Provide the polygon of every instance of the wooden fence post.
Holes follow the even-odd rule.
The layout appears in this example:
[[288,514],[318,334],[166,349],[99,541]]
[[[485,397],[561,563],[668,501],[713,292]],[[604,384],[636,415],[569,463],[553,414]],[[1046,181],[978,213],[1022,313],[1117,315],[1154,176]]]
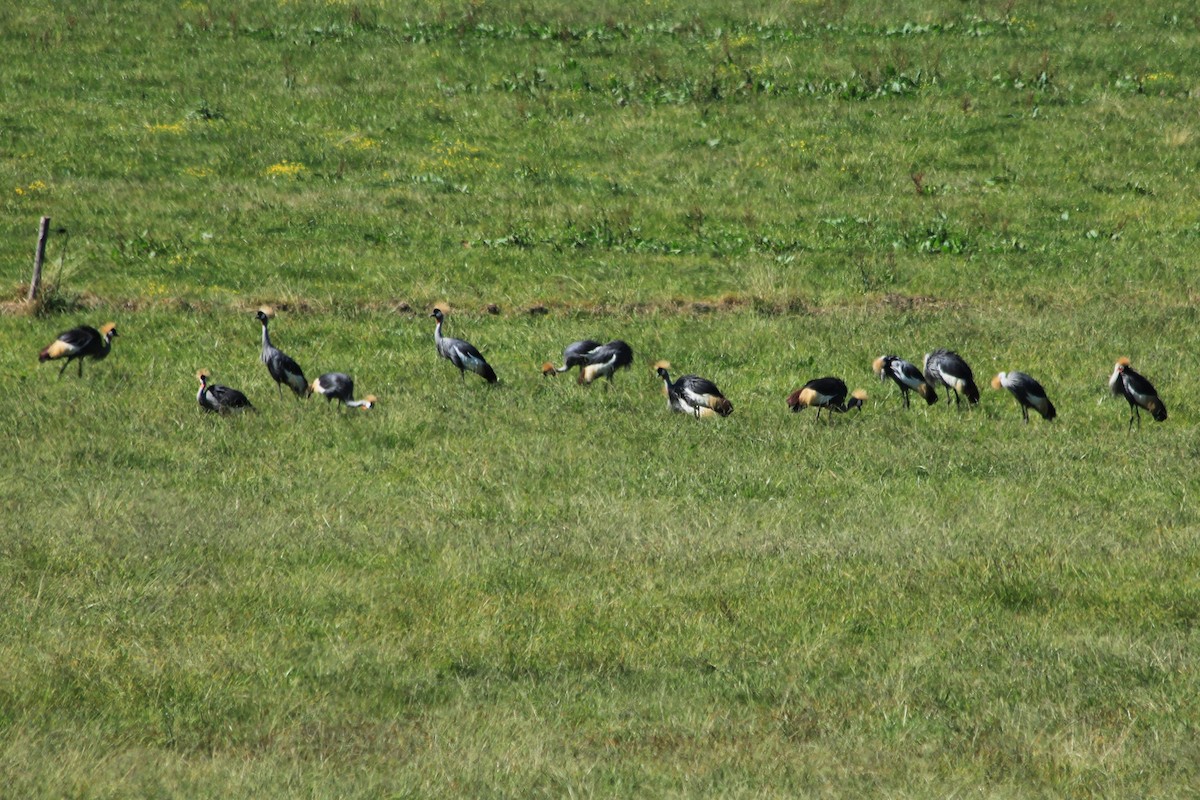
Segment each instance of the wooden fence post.
[[36,298],[40,284],[50,221],[50,217],[44,215],[40,221],[39,231],[32,277],[27,298],[27,302],[33,302]]

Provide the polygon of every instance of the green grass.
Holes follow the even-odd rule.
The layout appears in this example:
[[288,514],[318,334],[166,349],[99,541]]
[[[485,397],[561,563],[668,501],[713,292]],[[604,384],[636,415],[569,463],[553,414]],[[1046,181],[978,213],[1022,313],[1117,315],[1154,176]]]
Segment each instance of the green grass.
[[[1186,5],[770,4],[408,4],[272,3],[145,8],[84,4],[0,9],[0,149],[0,252],[10,299],[21,295],[39,215],[70,231],[51,238],[44,313],[0,315],[0,528],[0,793],[23,797],[232,796],[1177,796],[1197,784],[1197,622],[1200,616],[1197,414],[1186,390],[1196,369],[1196,19]],[[984,383],[998,370],[1025,369],[1047,386],[1061,419],[1023,425],[1012,397],[988,390],[974,410],[901,408],[895,388],[874,382],[870,360],[887,351],[915,360],[937,345],[959,349]],[[346,371],[381,403],[366,414],[278,397],[260,363],[253,307],[280,303],[272,339],[309,372]],[[537,367],[582,337],[630,340],[638,362],[610,387],[541,378]],[[649,366],[659,357],[716,381],[735,405],[733,417],[700,424],[669,412]],[[63,328],[112,319],[121,329],[111,356],[77,379],[33,358]],[[1127,434],[1128,407],[1104,386],[1116,355],[1129,355],[1163,392],[1171,417]],[[828,373],[871,392],[866,409],[825,422],[785,412],[788,391]],[[480,346],[503,380],[492,388],[435,358],[428,307],[449,303],[448,331]],[[248,393],[260,413],[216,419],[195,408],[196,369]]]

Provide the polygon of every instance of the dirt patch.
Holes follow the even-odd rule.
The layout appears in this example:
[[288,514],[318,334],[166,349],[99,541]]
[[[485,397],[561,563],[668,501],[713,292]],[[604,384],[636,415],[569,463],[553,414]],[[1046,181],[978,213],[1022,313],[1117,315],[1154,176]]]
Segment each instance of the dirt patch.
[[728,293],[717,298],[693,298],[675,297],[635,302],[573,302],[557,300],[518,305],[505,309],[494,303],[455,309],[446,301],[410,300],[394,297],[360,302],[265,296],[227,301],[200,300],[168,297],[144,298],[104,298],[88,293],[65,295],[30,308],[17,290],[0,298],[0,314],[12,316],[61,313],[106,308],[129,313],[153,310],[172,310],[184,313],[217,313],[224,311],[251,313],[263,305],[270,305],[280,312],[306,314],[367,313],[390,313],[403,316],[422,317],[435,306],[450,314],[472,315],[481,314],[515,317],[522,316],[546,316],[635,317],[669,315],[719,315],[751,312],[765,316],[824,316],[849,308],[864,308],[893,313],[936,312],[962,307],[962,302],[929,296],[891,293],[885,295],[820,305],[798,295],[766,297]]
[[903,312],[918,311],[934,311],[943,310],[955,306],[952,301],[929,296],[913,295],[906,295],[895,293],[889,293],[880,298],[878,305],[886,309]]

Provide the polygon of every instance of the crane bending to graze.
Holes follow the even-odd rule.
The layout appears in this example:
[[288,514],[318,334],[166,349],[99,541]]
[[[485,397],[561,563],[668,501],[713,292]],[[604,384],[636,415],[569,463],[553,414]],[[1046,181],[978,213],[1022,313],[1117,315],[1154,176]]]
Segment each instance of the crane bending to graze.
[[330,402],[336,399],[341,403],[343,407],[371,409],[378,400],[374,395],[368,395],[362,399],[358,400],[353,399],[354,389],[353,379],[346,373],[325,373],[313,381],[310,388],[312,393],[324,396]]
[[499,379],[478,349],[465,340],[443,336],[442,331],[444,315],[440,308],[435,308],[431,315],[436,321],[434,338],[438,355],[448,360],[460,370],[460,376],[465,382],[465,371],[469,370],[485,379],[490,384],[495,384]]
[[1167,418],[1167,409],[1151,382],[1133,369],[1128,358],[1122,356],[1117,362],[1109,383],[1110,389],[1113,393],[1126,399],[1131,409],[1131,415],[1127,429],[1132,428],[1135,418],[1140,429],[1140,409],[1146,409],[1156,421],[1161,422]]
[[1053,420],[1058,415],[1055,407],[1049,399],[1042,385],[1028,374],[1017,371],[1001,372],[993,378],[991,384],[994,389],[1007,389],[1014,397],[1020,405],[1024,421],[1028,423],[1029,419],[1028,410],[1033,407],[1045,420]]
[[924,355],[924,376],[929,385],[935,388],[940,385],[947,387],[946,402],[950,403],[950,393],[953,392],[956,406],[961,403],[960,393],[964,395],[971,404],[977,404],[981,397],[971,369],[964,359],[955,352],[943,349],[938,349]]
[[852,409],[861,409],[867,396],[864,390],[855,390],[847,402],[848,387],[841,379],[831,376],[811,380],[788,396],[787,403],[791,411],[797,412],[811,406],[818,409],[814,423],[819,419],[821,410],[826,409],[831,412],[844,413]]
[[200,408],[206,411],[225,414],[247,410],[255,410],[246,396],[238,390],[225,386],[208,382],[210,376],[207,370],[201,370],[196,374],[201,384],[196,398]]
[[685,375],[672,383],[669,373],[670,362],[660,361],[655,364],[656,373],[664,383],[669,407],[672,411],[686,413],[698,418],[716,415],[726,417],[733,413],[732,404],[712,381],[693,375]]
[[66,360],[58,374],[59,378],[73,360],[78,360],[78,377],[82,378],[83,358],[89,357],[97,361],[103,360],[109,354],[113,337],[118,336],[115,323],[108,322],[98,330],[89,326],[81,326],[65,331],[39,353],[39,362],[65,358]]
[[579,384],[588,384],[601,377],[605,377],[611,383],[614,373],[621,368],[629,368],[632,364],[634,356],[631,346],[622,340],[615,340],[594,349],[587,354],[578,379]]
[[274,317],[274,311],[269,307],[262,307],[255,313],[262,326],[262,347],[260,359],[267,368],[270,375],[277,384],[280,398],[282,400],[282,387],[285,383],[300,398],[308,397],[309,384],[296,361],[272,345],[268,330],[269,320]]
[[938,398],[935,389],[927,382],[919,369],[909,361],[893,355],[885,355],[876,359],[873,363],[873,370],[879,377],[881,381],[891,379],[900,389],[902,395],[903,407],[908,408],[910,404],[909,391],[915,391],[924,398],[928,405],[936,404]]
[[556,374],[566,372],[575,367],[582,369],[587,362],[587,355],[594,350],[602,346],[599,342],[592,340],[580,340],[570,344],[563,350],[563,366],[557,368],[550,362],[543,363],[542,372],[544,376],[552,377]]

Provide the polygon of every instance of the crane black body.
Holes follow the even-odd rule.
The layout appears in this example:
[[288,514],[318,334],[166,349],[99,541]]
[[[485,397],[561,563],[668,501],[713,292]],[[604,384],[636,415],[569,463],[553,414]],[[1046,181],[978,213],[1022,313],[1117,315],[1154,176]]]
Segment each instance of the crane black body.
[[354,380],[345,373],[333,372],[320,375],[310,386],[312,393],[324,396],[328,402],[338,400],[343,408],[358,408],[371,409],[376,402],[376,398],[371,394],[360,400],[354,399]]
[[1029,421],[1028,410],[1033,407],[1045,420],[1053,420],[1057,415],[1056,409],[1039,382],[1026,373],[1017,371],[998,373],[992,381],[993,389],[1007,389],[1019,403],[1025,423]]
[[729,416],[733,410],[732,404],[712,381],[695,375],[684,375],[672,383],[667,366],[661,362],[656,367],[656,372],[665,385],[669,408],[673,411],[689,414],[697,418],[714,415]]
[[253,406],[248,399],[242,392],[220,384],[212,384],[208,382],[209,374],[202,370],[196,374],[200,382],[200,386],[197,396],[198,404],[203,411],[225,414],[246,410],[254,410]]
[[439,356],[448,360],[460,370],[460,376],[465,382],[465,371],[471,371],[485,379],[490,385],[499,381],[494,371],[477,348],[465,340],[444,336],[442,330],[445,314],[436,307],[430,316],[436,320],[435,333],[435,344]]
[[862,409],[866,394],[857,390],[847,401],[848,388],[844,381],[836,377],[829,376],[811,380],[795,391],[786,400],[791,411],[797,412],[809,407],[817,407],[817,413],[814,423],[819,419],[821,410],[826,409],[831,412],[844,413],[852,409]]
[[267,368],[272,379],[277,383],[280,399],[282,399],[282,386],[286,384],[298,398],[308,397],[309,385],[301,368],[295,360],[275,347],[270,341],[268,329],[269,322],[274,312],[264,307],[255,313],[262,326],[262,347],[260,359]]
[[980,397],[980,392],[975,382],[972,370],[965,360],[955,352],[943,349],[938,349],[924,355],[924,375],[928,384],[935,389],[940,385],[947,387],[946,399],[949,404],[951,392],[953,392],[956,406],[961,403],[960,391],[971,404],[978,404]]
[[903,407],[907,409],[910,405],[909,393],[915,391],[926,400],[927,405],[932,405],[936,403],[938,398],[935,390],[925,379],[920,370],[913,364],[902,358],[892,355],[885,355],[876,359],[872,367],[881,380],[892,380],[899,388],[901,392]]
[[1167,409],[1151,382],[1132,368],[1129,359],[1122,357],[1117,363],[1109,383],[1112,392],[1124,397],[1130,405],[1131,413],[1127,430],[1133,427],[1135,419],[1140,430],[1140,409],[1146,409],[1156,421],[1161,422],[1167,418]]
[[58,374],[60,378],[72,361],[78,361],[78,377],[82,377],[83,359],[89,357],[97,361],[103,360],[109,354],[113,337],[118,336],[115,323],[104,324],[99,331],[91,326],[81,326],[65,331],[39,353],[39,362],[64,358],[66,359]]

